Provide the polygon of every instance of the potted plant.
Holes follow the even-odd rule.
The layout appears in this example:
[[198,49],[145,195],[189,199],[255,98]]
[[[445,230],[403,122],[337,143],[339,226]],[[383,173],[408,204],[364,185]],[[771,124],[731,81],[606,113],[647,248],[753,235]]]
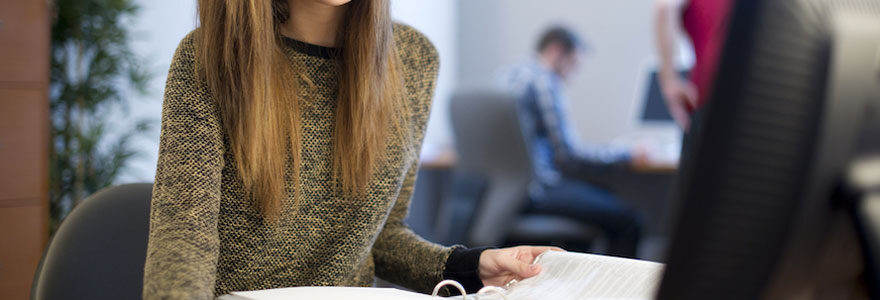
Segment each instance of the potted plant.
[[[138,14],[138,7],[133,0],[54,0],[51,32],[50,103],[50,114],[49,173],[50,231],[54,232],[61,220],[79,203],[89,195],[113,183],[131,157],[139,153],[129,145],[132,138],[148,129],[152,123],[147,121],[135,121],[130,128],[119,129],[109,123],[108,114],[121,112],[127,114],[127,103],[132,92],[136,94],[144,94],[150,75],[142,66],[140,59],[134,55],[129,46],[131,21]],[[115,133],[108,130],[112,125]]]

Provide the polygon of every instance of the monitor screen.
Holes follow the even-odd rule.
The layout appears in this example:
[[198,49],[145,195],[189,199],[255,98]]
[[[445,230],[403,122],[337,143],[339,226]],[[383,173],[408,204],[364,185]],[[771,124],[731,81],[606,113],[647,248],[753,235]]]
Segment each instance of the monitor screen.
[[809,294],[819,298],[828,290],[854,292],[861,287],[879,297],[875,258],[865,241],[879,238],[863,228],[868,223],[853,217],[857,206],[845,185],[847,170],[856,157],[870,154],[860,150],[859,141],[879,141],[876,130],[865,130],[876,126],[880,107],[880,60],[880,0],[767,0],[734,2],[724,47],[707,105],[699,109],[683,155],[677,193],[677,217],[666,259],[667,264],[657,299],[790,299]]
[[[648,85],[645,91],[644,102],[641,117],[641,121],[654,122],[674,122],[666,106],[656,70],[649,72]],[[688,70],[683,70],[679,72],[683,78],[687,78],[689,74]]]

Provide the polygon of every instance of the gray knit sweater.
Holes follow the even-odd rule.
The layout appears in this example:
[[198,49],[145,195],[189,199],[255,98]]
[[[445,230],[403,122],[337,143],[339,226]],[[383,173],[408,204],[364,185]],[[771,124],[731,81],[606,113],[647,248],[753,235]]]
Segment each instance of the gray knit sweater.
[[310,103],[302,112],[303,144],[301,163],[302,198],[299,207],[285,206],[277,226],[264,223],[259,211],[246,199],[231,153],[227,135],[221,124],[216,103],[201,80],[197,80],[192,33],[183,39],[176,52],[168,76],[163,106],[159,158],[153,193],[149,240],[144,279],[144,299],[208,299],[233,291],[298,286],[370,286],[374,275],[419,291],[427,291],[443,277],[444,265],[453,249],[428,242],[415,235],[403,222],[407,212],[418,166],[417,159],[402,154],[405,147],[420,149],[438,69],[438,57],[435,49],[425,36],[408,26],[395,24],[394,37],[402,63],[406,99],[410,101],[410,136],[392,136],[388,141],[387,162],[369,183],[365,198],[354,199],[341,196],[340,190],[330,182],[331,142],[337,87],[337,61],[326,55],[329,49],[289,40],[285,50],[291,61],[301,64],[314,86],[303,83],[304,99]]

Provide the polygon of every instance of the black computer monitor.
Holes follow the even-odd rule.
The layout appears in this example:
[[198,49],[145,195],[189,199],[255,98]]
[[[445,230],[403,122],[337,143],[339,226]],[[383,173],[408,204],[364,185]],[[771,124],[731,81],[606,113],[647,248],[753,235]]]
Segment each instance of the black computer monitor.
[[[853,277],[853,288],[869,290],[872,298],[880,297],[878,276],[878,235],[880,231],[880,133],[880,0],[767,0],[763,1],[735,1],[722,55],[709,100],[701,114],[682,163],[677,195],[677,216],[666,260],[667,265],[657,295],[657,299],[785,299],[823,284],[821,270],[835,271],[836,264],[856,260],[855,268],[864,270],[863,277]],[[848,232],[855,251],[846,253],[830,251],[834,246],[844,250]]]
[[[663,123],[673,124],[674,121],[669,112],[666,105],[659,80],[658,73],[656,70],[650,72],[645,91],[643,108],[641,115],[642,122]],[[689,70],[680,70],[679,75],[686,79],[689,75]]]

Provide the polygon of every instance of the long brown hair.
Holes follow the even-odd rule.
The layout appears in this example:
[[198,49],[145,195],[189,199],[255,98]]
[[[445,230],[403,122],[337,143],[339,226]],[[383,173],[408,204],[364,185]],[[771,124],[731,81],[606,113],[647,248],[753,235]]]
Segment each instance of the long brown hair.
[[[279,215],[282,199],[288,195],[287,180],[293,180],[294,204],[299,196],[300,155],[302,146],[301,119],[302,105],[297,95],[301,80],[309,83],[300,66],[294,64],[284,55],[279,27],[289,16],[287,0],[199,0],[200,27],[196,43],[200,72],[217,102],[225,129],[229,136],[236,165],[245,188],[266,219],[273,220]],[[385,139],[391,130],[401,128],[401,108],[405,107],[401,94],[402,85],[398,70],[399,60],[394,45],[388,0],[361,0],[349,2],[337,39],[339,71],[339,86],[333,138],[333,178],[342,188],[341,192],[348,195],[361,195],[385,151]],[[286,167],[292,170],[292,178],[285,177]],[[289,166],[287,156],[293,158]]]

